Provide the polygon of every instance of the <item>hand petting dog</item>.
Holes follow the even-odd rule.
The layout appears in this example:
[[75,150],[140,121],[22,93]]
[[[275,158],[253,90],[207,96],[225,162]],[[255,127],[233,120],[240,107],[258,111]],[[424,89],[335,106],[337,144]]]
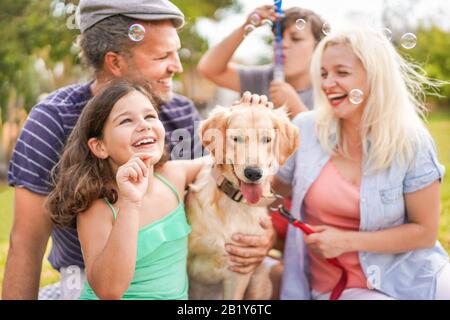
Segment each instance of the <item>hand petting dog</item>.
[[244,92],[240,100],[235,101],[233,105],[238,105],[257,106],[261,106],[266,107],[270,109],[274,109],[274,104],[267,99],[269,98],[265,95],[261,95],[253,94],[247,91],[245,92]]

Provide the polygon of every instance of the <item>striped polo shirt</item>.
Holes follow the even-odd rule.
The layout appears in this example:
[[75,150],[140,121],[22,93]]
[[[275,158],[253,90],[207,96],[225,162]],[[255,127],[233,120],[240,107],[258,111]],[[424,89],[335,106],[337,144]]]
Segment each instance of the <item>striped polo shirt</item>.
[[[51,192],[50,172],[61,156],[64,146],[81,112],[92,96],[89,83],[72,85],[60,89],[49,95],[42,101],[32,108],[16,143],[9,166],[8,175],[9,186],[22,187],[41,195],[47,195]],[[172,158],[201,156],[201,145],[194,132],[200,123],[200,116],[192,101],[183,96],[174,94],[174,99],[160,108],[159,115],[166,130],[166,141]],[[84,267],[80,245],[76,230],[68,228],[63,229],[54,226],[52,230],[52,247],[48,260],[56,270],[73,265]],[[179,148],[180,144],[186,148]]]

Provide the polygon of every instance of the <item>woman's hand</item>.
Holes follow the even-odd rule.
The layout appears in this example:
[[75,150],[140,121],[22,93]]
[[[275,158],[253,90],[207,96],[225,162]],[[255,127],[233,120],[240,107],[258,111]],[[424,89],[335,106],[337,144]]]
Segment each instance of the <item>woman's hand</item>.
[[286,105],[287,110],[289,113],[291,118],[295,117],[298,113],[303,112],[308,110],[299,96],[296,90],[289,84],[285,82],[279,81],[272,81],[269,90],[270,96],[273,102],[276,107],[280,107]]
[[269,101],[267,96],[264,95],[252,94],[248,91],[244,92],[240,100],[236,101],[235,101],[233,105],[238,105],[257,106],[261,106],[266,107],[272,109],[274,108],[273,103]]
[[305,242],[308,247],[313,250],[326,259],[334,258],[339,256],[344,253],[352,251],[350,245],[351,241],[348,236],[352,233],[348,231],[342,231],[338,229],[332,227],[326,226],[318,226],[314,227],[310,226],[310,227],[315,233],[308,235],[304,235]]
[[131,157],[129,161],[117,169],[116,180],[119,189],[120,197],[127,201],[137,204],[140,204],[148,187],[149,175],[153,173],[153,167],[150,167],[151,163],[151,156],[144,153],[137,153]]
[[264,20],[267,19],[275,23],[275,22],[279,16],[279,13],[276,13],[276,7],[273,5],[264,5],[259,7],[258,7],[249,14],[246,20],[245,25],[251,24],[255,26],[256,27],[258,27],[262,25]]

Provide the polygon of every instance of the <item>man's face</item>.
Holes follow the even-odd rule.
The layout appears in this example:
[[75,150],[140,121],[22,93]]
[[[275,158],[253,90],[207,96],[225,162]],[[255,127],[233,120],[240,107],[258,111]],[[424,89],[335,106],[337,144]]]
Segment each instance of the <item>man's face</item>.
[[172,79],[175,73],[181,73],[183,69],[179,59],[178,52],[180,48],[180,40],[176,29],[170,21],[165,21],[158,23],[142,23],[146,30],[144,39],[138,45],[131,49],[132,57],[128,59],[128,72],[127,77],[136,78],[142,78],[150,82],[153,88],[153,92],[156,96],[163,103],[169,102],[172,98]]

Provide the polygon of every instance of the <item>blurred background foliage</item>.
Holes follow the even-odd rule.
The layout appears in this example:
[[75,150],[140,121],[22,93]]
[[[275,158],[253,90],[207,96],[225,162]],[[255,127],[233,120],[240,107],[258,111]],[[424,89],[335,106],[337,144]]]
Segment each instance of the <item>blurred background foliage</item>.
[[[41,93],[51,91],[61,86],[89,78],[89,74],[81,68],[77,53],[76,37],[79,33],[76,23],[76,10],[79,0],[64,1],[60,0],[2,0],[0,6],[0,94],[1,122],[11,120],[11,108],[24,108],[28,111],[37,101]],[[386,1],[383,17],[383,23],[394,31],[394,44],[404,30],[413,30],[422,44],[413,50],[401,50],[412,59],[424,63],[424,68],[431,77],[444,80],[450,79],[450,33],[432,24],[411,26],[406,19],[399,19],[414,6],[415,1],[397,2],[392,6]],[[239,2],[231,0],[175,0],[174,2],[186,14],[186,27],[179,31],[184,50],[180,53],[185,67],[195,66],[202,54],[208,47],[207,41],[200,37],[195,27],[198,18],[205,17],[212,19],[220,19],[222,11],[228,14],[239,11],[241,7]],[[442,91],[443,99],[433,101],[440,104],[450,105],[450,86],[446,86]]]
[[[0,163],[0,180],[5,178],[7,163],[18,135],[29,111],[37,102],[47,94],[63,86],[89,80],[91,75],[87,68],[82,67],[78,54],[80,50],[76,44],[77,37],[80,33],[77,22],[79,16],[77,11],[79,0],[1,0],[0,5]],[[192,81],[192,73],[201,55],[208,47],[207,41],[200,36],[196,29],[196,22],[198,18],[209,17],[214,20],[221,17],[216,13],[224,10],[231,12],[240,10],[240,5],[232,0],[185,0],[173,1],[186,15],[186,25],[180,32],[183,48],[180,53],[184,67],[191,72],[182,73],[192,87],[196,87],[198,83]],[[191,88],[181,88],[181,93],[188,95],[195,91]]]
[[[59,87],[90,76],[81,68],[77,53],[76,37],[79,33],[76,23],[76,11],[79,0],[64,1],[58,0],[2,0],[0,6],[0,102],[2,123],[8,120],[8,106],[23,107],[28,111],[35,103],[42,92],[49,92]],[[184,64],[197,64],[200,54],[207,49],[206,40],[201,38],[195,29],[196,20],[200,17],[210,17],[215,20],[217,10],[226,8],[239,11],[239,5],[231,0],[186,0],[172,1],[186,14],[186,27],[181,30],[180,36],[186,49],[184,53],[189,58]]]
[[[88,80],[91,76],[88,70],[82,67],[78,56],[79,50],[76,44],[76,39],[79,34],[77,23],[77,7],[80,0],[1,0],[0,7],[0,141],[3,146],[0,151],[0,166],[6,162],[14,142],[30,108],[46,94],[58,88],[69,84]],[[405,13],[415,11],[424,0],[397,0],[384,2],[382,24],[392,30],[394,43],[407,58],[420,63],[429,76],[437,79],[450,80],[450,32],[433,24],[433,16],[422,22],[410,21]],[[210,93],[196,72],[195,67],[203,53],[208,49],[208,41],[201,37],[196,26],[198,19],[206,18],[218,21],[242,10],[242,1],[230,0],[173,0],[186,15],[186,26],[179,32],[183,47],[179,54],[186,72],[176,77],[182,83],[178,91],[192,98],[200,109]],[[420,43],[412,50],[405,50],[399,44],[400,37],[406,31],[415,33]],[[441,90],[442,98],[430,97],[428,102],[446,109],[450,109],[450,86],[446,85]],[[349,12],[349,19],[356,18],[357,14]],[[270,57],[262,57],[261,61],[270,62]]]
[[[426,5],[427,0],[402,1],[402,0],[391,1],[385,0],[382,15],[382,24],[387,27],[392,31],[392,40],[394,44],[399,50],[399,52],[409,60],[420,64],[426,72],[427,76],[439,80],[450,81],[450,34],[449,30],[444,30],[435,23],[437,18],[446,17],[446,19],[450,18],[450,12],[441,12],[445,9],[441,9],[433,16],[429,16],[419,21],[415,20],[415,11],[420,10],[420,7]],[[427,100],[442,107],[450,108],[450,85],[445,85],[440,89],[441,99],[431,95]],[[418,38],[418,45],[412,50],[403,48],[400,44],[402,35],[408,32],[412,32]]]

